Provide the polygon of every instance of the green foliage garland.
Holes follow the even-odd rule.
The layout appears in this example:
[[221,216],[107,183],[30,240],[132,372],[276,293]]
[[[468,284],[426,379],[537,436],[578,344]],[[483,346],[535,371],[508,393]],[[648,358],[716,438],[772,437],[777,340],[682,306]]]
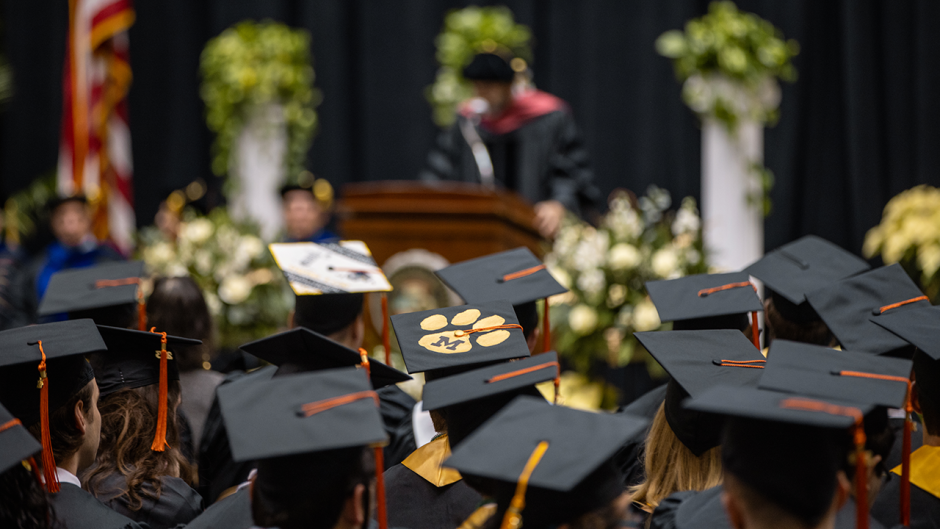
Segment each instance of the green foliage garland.
[[532,53],[530,45],[531,33],[528,27],[515,22],[512,12],[506,6],[490,7],[469,6],[463,9],[449,11],[445,17],[443,29],[436,39],[436,57],[440,65],[434,84],[426,88],[425,95],[432,107],[434,122],[444,128],[454,123],[456,105],[472,95],[470,84],[462,77],[462,71],[475,54],[483,52],[507,53],[531,63]]
[[314,71],[311,65],[309,32],[270,21],[259,22],[242,21],[208,42],[202,53],[200,67],[203,80],[200,93],[207,107],[206,121],[209,127],[216,135],[212,150],[212,171],[218,175],[225,175],[229,171],[230,151],[251,109],[273,102],[282,105],[288,133],[288,151],[286,157],[286,170],[288,175],[299,175],[317,127],[317,116],[315,109],[321,99],[319,91],[314,88]]

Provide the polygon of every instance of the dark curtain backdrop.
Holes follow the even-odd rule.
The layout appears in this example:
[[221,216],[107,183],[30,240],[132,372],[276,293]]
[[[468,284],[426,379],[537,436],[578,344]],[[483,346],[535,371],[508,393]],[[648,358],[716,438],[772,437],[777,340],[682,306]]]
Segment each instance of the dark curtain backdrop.
[[[471,3],[453,0],[137,0],[137,21],[130,34],[134,80],[130,101],[138,224],[150,224],[159,201],[170,191],[199,177],[208,178],[210,133],[204,125],[198,73],[199,54],[206,41],[234,23],[249,18],[279,20],[311,31],[317,85],[325,96],[319,110],[321,128],[308,157],[308,167],[337,186],[354,181],[415,178],[436,133],[422,90],[434,80],[434,41],[446,10]],[[811,232],[859,252],[865,231],[876,224],[889,197],[918,183],[940,183],[940,109],[936,98],[940,87],[940,41],[934,33],[940,18],[940,4],[934,0],[741,0],[738,6],[766,18],[801,43],[798,83],[783,86],[782,121],[766,133],[766,164],[776,173],[773,214],[767,219],[767,244],[770,248]],[[668,61],[654,53],[653,42],[659,34],[707,11],[706,0],[506,0],[518,19],[533,28],[536,85],[569,101],[593,156],[598,182],[604,193],[621,186],[642,193],[650,183],[669,189],[675,199],[700,193],[700,134],[695,118],[679,99],[680,90]],[[16,95],[0,115],[0,192],[4,197],[55,167],[61,107],[61,69],[68,12],[66,0],[2,0],[3,47],[15,69]]]

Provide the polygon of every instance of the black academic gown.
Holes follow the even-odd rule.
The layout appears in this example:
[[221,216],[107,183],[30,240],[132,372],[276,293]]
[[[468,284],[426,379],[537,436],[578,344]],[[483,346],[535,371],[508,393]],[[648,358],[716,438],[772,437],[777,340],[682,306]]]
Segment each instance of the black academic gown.
[[[505,187],[514,190],[533,203],[548,200],[557,200],[572,212],[583,216],[595,209],[602,200],[602,196],[594,184],[590,160],[581,135],[569,111],[561,109],[540,116],[505,134],[495,134],[482,127],[476,129],[487,149],[493,165],[495,179]],[[480,173],[470,147],[460,130],[459,123],[467,118],[458,115],[458,123],[441,133],[428,156],[427,167],[419,177],[424,180],[444,180],[470,182],[481,182]]]
[[249,487],[244,487],[212,505],[204,512],[186,525],[186,529],[214,529],[218,528],[233,529],[247,529],[254,526],[251,510]]
[[[161,480],[161,495],[157,501],[145,496],[141,496],[142,504],[141,508],[135,511],[128,507],[129,497],[120,494],[120,490],[125,486],[125,478],[118,474],[113,474],[104,479],[100,485],[98,497],[103,503],[115,511],[137,522],[146,523],[152,529],[172,529],[178,526],[187,524],[202,512],[202,497],[180,478],[164,476]],[[145,483],[144,488],[153,491],[152,486]]]
[[50,503],[55,515],[56,522],[53,527],[57,529],[143,529],[149,527],[145,524],[139,524],[107,507],[93,496],[79,487],[70,483],[61,483],[61,490],[57,493],[52,493],[48,495]]
[[[722,486],[718,486],[701,492],[687,491],[676,493],[664,499],[652,514],[649,529],[732,529],[721,501]],[[849,498],[845,505],[837,512],[835,523],[835,529],[856,529],[855,501]],[[869,529],[884,529],[883,525],[870,516],[869,521]]]
[[[622,446],[615,456],[615,461],[624,476],[624,485],[628,487],[637,485],[645,479],[644,452],[646,439],[649,432],[649,426],[636,434]],[[651,390],[633,402],[622,408],[616,412],[646,418],[651,421],[655,416],[660,406],[665,401],[666,385],[664,384]]]
[[[912,482],[910,488],[911,508],[911,529],[940,528],[940,499],[934,494]],[[899,501],[901,480],[899,475],[889,471],[887,481],[884,485],[872,508],[872,516],[885,525],[895,525],[900,523],[900,506]],[[940,468],[918,469],[916,454],[912,454],[912,475],[919,469],[924,475],[937,476],[934,481],[940,481]],[[940,492],[940,487],[936,487],[935,493]],[[924,447],[931,450],[933,447]]]
[[483,498],[462,480],[440,487],[433,484],[403,465],[399,464],[385,472],[385,481],[388,522],[390,526],[407,527],[411,529],[427,529],[456,528],[472,514]]

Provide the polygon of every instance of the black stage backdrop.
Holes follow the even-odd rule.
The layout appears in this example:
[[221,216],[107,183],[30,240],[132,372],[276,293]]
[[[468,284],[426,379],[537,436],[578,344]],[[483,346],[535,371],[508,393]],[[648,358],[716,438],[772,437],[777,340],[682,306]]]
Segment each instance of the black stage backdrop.
[[[420,0],[137,0],[137,21],[130,34],[134,80],[130,101],[138,224],[150,224],[159,201],[172,189],[209,174],[210,134],[204,124],[198,74],[199,53],[207,40],[234,23],[248,18],[280,20],[311,31],[316,80],[325,97],[319,109],[321,128],[308,157],[308,167],[338,186],[351,181],[415,178],[436,133],[422,91],[435,77],[434,42],[446,10],[469,2]],[[940,42],[934,32],[940,17],[940,4],[934,0],[741,0],[738,7],[766,18],[801,43],[798,83],[784,86],[781,122],[766,133],[766,163],[776,174],[773,214],[766,220],[768,248],[813,232],[859,252],[866,230],[876,224],[889,197],[920,182],[940,183]],[[706,0],[506,0],[518,20],[532,27],[535,39],[535,79],[538,86],[568,100],[585,135],[603,192],[624,186],[641,194],[650,183],[669,189],[675,199],[700,193],[700,135],[694,115],[682,104],[669,61],[655,54],[653,42],[662,31],[682,27],[686,20],[706,12]],[[61,109],[61,69],[68,12],[66,0],[3,0],[2,24],[5,51],[15,70],[16,94],[0,116],[0,192],[4,197],[56,166]]]

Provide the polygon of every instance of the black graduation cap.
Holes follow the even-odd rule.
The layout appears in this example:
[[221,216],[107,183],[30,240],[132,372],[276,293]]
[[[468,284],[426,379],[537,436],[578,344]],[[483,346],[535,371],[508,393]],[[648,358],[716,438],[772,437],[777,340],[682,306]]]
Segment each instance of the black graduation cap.
[[515,306],[567,292],[566,288],[556,281],[546,269],[544,265],[528,248],[521,247],[515,249],[461,262],[436,271],[436,275],[468,303],[478,303],[504,299]]
[[556,379],[559,375],[559,366],[557,353],[549,352],[516,361],[503,363],[476,369],[444,378],[430,381],[424,385],[422,404],[424,410],[433,410],[498,394],[533,386],[538,383]]
[[22,461],[41,451],[42,447],[22,424],[20,420],[16,418],[4,407],[0,404],[0,474]]
[[769,253],[748,267],[743,271],[762,281],[768,289],[768,295],[773,298],[776,307],[784,317],[792,321],[805,322],[820,319],[806,300],[806,294],[828,286],[833,282],[867,271],[870,267],[867,262],[824,239],[812,235],[808,235],[797,240],[782,246]]
[[664,410],[666,419],[679,440],[697,456],[720,444],[720,425],[713,418],[690,412],[682,407],[681,403],[689,396],[694,397],[717,385],[745,386],[756,387],[766,361],[762,354],[740,331],[724,329],[715,330],[643,332],[635,333],[637,339],[663,367],[671,377],[667,385]]
[[[864,434],[859,437],[862,417],[872,411],[873,405],[840,400],[824,399],[751,388],[716,386],[686,402],[689,409],[704,413],[720,414],[728,417],[722,440],[722,461],[724,469],[772,503],[805,520],[819,520],[830,507],[837,483],[837,472],[845,466],[851,440],[846,431],[851,427],[855,433],[856,461],[864,466]],[[866,474],[856,468],[859,520],[868,520],[867,504],[865,500]]]
[[54,274],[51,278],[47,289],[38,309],[38,315],[47,315],[81,311],[142,302],[142,292],[139,285],[144,269],[144,263],[140,261],[129,261],[103,264],[87,268],[65,270]]
[[523,490],[526,509],[521,513],[525,527],[565,522],[608,503],[623,492],[622,478],[610,460],[622,444],[645,428],[646,420],[625,415],[595,413],[546,404],[544,399],[520,395],[456,448],[444,465],[459,470],[463,476],[473,476],[496,481],[494,496],[504,509],[513,496],[527,466],[535,464]]
[[880,406],[899,408],[904,406],[907,393],[907,385],[913,364],[910,360],[861,354],[808,344],[776,339],[771,345],[768,355],[769,361],[761,374],[758,386],[765,389],[859,402]]
[[304,453],[383,443],[387,440],[379,410],[379,401],[364,371],[351,368],[343,368],[289,375],[268,380],[260,380],[247,384],[222,385],[217,391],[225,426],[229,434],[233,459],[237,461],[257,460]]
[[728,328],[743,329],[747,325],[746,313],[762,311],[763,307],[754,287],[750,282],[748,274],[743,272],[718,274],[698,274],[675,279],[646,282],[646,288],[663,322],[690,322],[682,329],[717,328]]
[[807,294],[807,299],[841,344],[845,350],[877,354],[893,353],[909,344],[905,341],[871,321],[887,314],[906,312],[913,309],[931,306],[928,300],[899,264],[893,264],[839,281],[825,288]]
[[[335,368],[359,366],[362,360],[361,354],[309,329],[299,327],[242,345],[242,350],[259,358],[278,366],[299,371],[317,371]],[[370,359],[370,376],[373,387],[379,388],[409,380],[410,376],[380,362]]]
[[469,64],[465,66],[462,72],[465,79],[469,80],[492,81],[498,81],[506,83],[511,83],[514,78],[514,72],[508,60],[499,55],[492,53],[480,53],[475,55]]
[[[94,379],[94,374],[84,355],[106,350],[106,346],[92,320],[81,319],[16,328],[0,332],[0,402],[27,427],[41,422],[42,414],[51,414],[64,405]],[[58,484],[51,444],[43,442],[43,470],[49,492],[58,492]],[[41,439],[50,439],[50,432],[44,431]]]
[[510,359],[528,357],[529,350],[512,306],[506,301],[495,301],[487,303],[449,307],[391,316],[391,320],[408,373],[444,370],[451,368],[468,368]]
[[913,345],[921,352],[936,360],[940,360],[940,306],[931,306],[894,313],[888,312],[879,316],[869,317],[871,321],[884,328]]
[[[92,355],[91,360],[101,397],[105,396],[125,388],[137,388],[159,383],[161,362],[160,357],[162,334],[107,326],[98,325],[98,330],[107,346],[107,351]],[[179,368],[173,356],[174,345],[198,345],[203,343],[199,340],[167,335],[166,347],[169,353],[167,359],[167,380],[179,380]]]

